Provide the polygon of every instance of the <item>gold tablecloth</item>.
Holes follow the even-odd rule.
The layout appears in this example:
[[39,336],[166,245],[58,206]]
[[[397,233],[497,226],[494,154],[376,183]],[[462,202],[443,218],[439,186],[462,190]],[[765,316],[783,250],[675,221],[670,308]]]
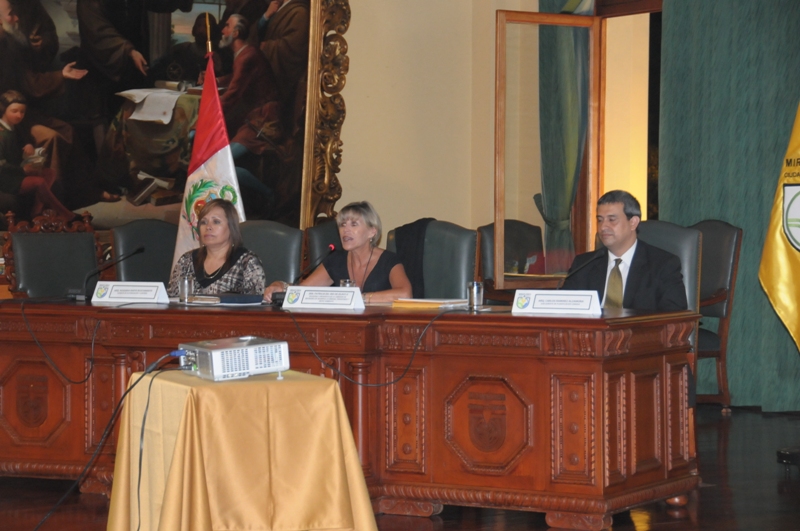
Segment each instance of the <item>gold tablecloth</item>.
[[[226,530],[378,530],[349,422],[337,382],[293,371],[283,372],[284,380],[278,381],[275,373],[236,381],[210,382],[180,371],[164,371],[153,380],[143,446],[141,489],[141,530],[183,531]],[[130,394],[122,412],[108,525],[108,531],[134,531],[137,527],[137,491],[140,433],[152,375],[146,375]],[[135,382],[141,374],[136,372],[129,381]]]

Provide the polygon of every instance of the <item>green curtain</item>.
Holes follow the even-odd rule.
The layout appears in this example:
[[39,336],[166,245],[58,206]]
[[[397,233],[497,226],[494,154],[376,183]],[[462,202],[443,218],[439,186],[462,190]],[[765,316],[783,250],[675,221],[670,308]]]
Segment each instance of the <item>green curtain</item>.
[[[585,150],[588,115],[589,30],[585,28],[542,26],[540,30],[540,87],[539,94],[541,145],[542,193],[534,196],[535,203],[545,222],[546,258],[546,271],[551,272],[567,271],[574,256],[574,247],[571,229],[571,209],[577,190]],[[557,12],[566,6],[564,0],[542,0],[540,7],[541,12]]]
[[[744,234],[728,350],[728,373],[733,405],[760,405],[764,411],[800,410],[800,354],[760,288],[757,273],[774,194],[800,96],[800,3],[796,0],[664,0],[661,69],[659,196],[660,219],[688,226],[704,219],[721,219],[743,228]],[[698,392],[713,392],[716,381],[712,361],[702,361],[698,371]]]

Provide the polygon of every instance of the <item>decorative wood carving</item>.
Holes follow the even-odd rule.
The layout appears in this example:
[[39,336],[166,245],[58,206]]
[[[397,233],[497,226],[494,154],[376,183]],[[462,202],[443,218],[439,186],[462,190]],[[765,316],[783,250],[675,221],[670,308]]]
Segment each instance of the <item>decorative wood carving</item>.
[[535,349],[541,349],[541,335],[516,335],[494,334],[452,333],[436,332],[436,346],[448,346],[452,345],[461,346],[467,345],[472,346],[497,347]]
[[[423,394],[427,387],[425,367],[412,367],[398,384],[388,387],[386,395],[386,440],[389,444],[385,446],[386,458],[386,470],[392,472],[408,472],[422,474],[426,473],[425,448],[425,437],[426,413]],[[405,366],[386,366],[386,381],[394,381],[405,370]]]
[[688,381],[689,375],[688,364],[684,363],[673,364],[668,362],[667,367],[668,388],[666,409],[668,430],[667,445],[667,470],[670,471],[687,466],[690,461],[690,452],[688,422],[688,405],[685,398],[688,393]]
[[48,447],[52,446],[69,422],[70,398],[67,388],[67,382],[43,359],[22,358],[13,360],[5,369],[0,377],[0,425],[15,444]]
[[626,373],[622,371],[604,372],[604,412],[606,419],[604,426],[604,450],[605,463],[604,486],[609,486],[624,482],[627,478],[628,449],[627,444],[627,412]]
[[444,504],[425,501],[411,501],[404,499],[381,498],[374,506],[374,511],[378,514],[388,514],[427,517],[441,513]]
[[448,444],[460,459],[464,467],[471,473],[497,475],[506,474],[517,464],[527,450],[533,446],[534,407],[532,403],[508,378],[501,375],[470,375],[462,381],[445,400],[445,415],[444,436]]
[[[130,374],[192,338],[194,330],[207,329],[215,338],[224,333],[289,337],[293,368],[338,379],[370,493],[379,511],[403,514],[432,514],[444,503],[558,513],[557,521],[587,528],[620,510],[688,492],[698,484],[694,454],[687,449],[689,414],[685,407],[688,375],[689,348],[666,346],[661,339],[683,334],[698,316],[688,313],[626,319],[548,320],[545,326],[532,319],[521,328],[519,318],[501,315],[448,315],[425,338],[410,374],[400,384],[380,389],[360,387],[339,376],[313,356],[288,315],[265,308],[207,310],[118,308],[112,311],[87,305],[38,305],[29,315],[33,329],[70,325],[71,333],[47,335],[43,344],[74,380],[87,370],[95,324],[102,321],[97,338],[94,373],[86,385],[66,385],[65,413],[53,414],[52,386],[48,380],[48,415],[39,429],[69,416],[51,445],[17,444],[0,425],[0,474],[76,478],[99,439],[108,412],[127,386]],[[415,342],[431,315],[373,309],[331,323],[314,314],[295,315],[321,358],[359,382],[372,384],[391,380],[405,369]],[[18,307],[0,306],[0,366],[0,418],[18,415],[8,380],[23,356],[46,375],[46,361],[25,330],[7,323],[21,324]],[[113,436],[99,455],[82,490],[108,493],[113,465]],[[539,338],[542,348],[518,346],[515,338]],[[505,414],[505,431],[495,417]],[[24,423],[6,418],[17,430]],[[592,343],[598,352],[587,356]],[[672,324],[678,332],[663,331]]]
[[[318,72],[318,85],[312,81],[308,88],[315,91],[317,108],[316,121],[314,125],[313,172],[310,179],[310,193],[304,196],[303,201],[310,201],[308,209],[301,205],[302,215],[309,215],[309,219],[301,220],[301,227],[313,226],[320,217],[335,217],[334,205],[341,198],[342,188],[337,177],[341,163],[342,142],[340,138],[342,125],[346,114],[345,103],[341,93],[344,88],[349,67],[348,47],[343,35],[349,27],[351,14],[348,0],[321,0],[321,25],[322,47]],[[315,31],[312,25],[312,36]]]
[[551,446],[552,450],[551,463],[552,481],[560,483],[595,485],[595,454],[596,450],[595,417],[595,380],[593,374],[555,373],[551,375],[552,411]]
[[661,377],[659,367],[654,369],[633,371],[631,375],[631,452],[632,456],[631,475],[635,475],[659,468],[663,462],[662,425],[662,396]]
[[[66,220],[60,217],[52,210],[47,209],[39,216],[35,217],[32,222],[24,221],[16,222],[15,215],[11,210],[5,214],[9,232],[4,233],[3,254],[5,261],[5,273],[9,286],[9,290],[15,298],[24,298],[27,294],[17,291],[17,283],[11,233],[79,233],[83,232],[94,233],[94,229],[91,224],[92,215],[88,212],[83,212],[81,220]],[[98,264],[102,263],[103,252],[100,244],[95,237],[96,259]]]
[[580,529],[599,531],[611,527],[612,521],[611,515],[607,514],[600,515],[594,514],[589,515],[585,514],[561,512],[548,512],[546,515],[546,521],[548,525],[555,528]]

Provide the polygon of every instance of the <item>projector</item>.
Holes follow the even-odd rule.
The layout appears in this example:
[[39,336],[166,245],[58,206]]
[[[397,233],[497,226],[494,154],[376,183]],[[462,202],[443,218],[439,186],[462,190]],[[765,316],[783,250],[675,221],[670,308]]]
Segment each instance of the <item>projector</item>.
[[253,336],[245,336],[180,344],[178,348],[186,352],[186,360],[181,365],[189,364],[195,367],[194,372],[200,377],[208,380],[219,381],[246,378],[252,375],[279,372],[278,379],[283,379],[281,372],[290,369],[288,342],[272,340]]

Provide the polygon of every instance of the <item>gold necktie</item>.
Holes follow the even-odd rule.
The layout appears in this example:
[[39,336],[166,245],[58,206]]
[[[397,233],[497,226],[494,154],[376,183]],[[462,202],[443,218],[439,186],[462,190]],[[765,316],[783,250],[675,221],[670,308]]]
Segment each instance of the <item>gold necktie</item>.
[[623,289],[621,272],[619,266],[623,259],[617,258],[608,278],[606,298],[604,307],[609,308],[621,308],[623,299]]

